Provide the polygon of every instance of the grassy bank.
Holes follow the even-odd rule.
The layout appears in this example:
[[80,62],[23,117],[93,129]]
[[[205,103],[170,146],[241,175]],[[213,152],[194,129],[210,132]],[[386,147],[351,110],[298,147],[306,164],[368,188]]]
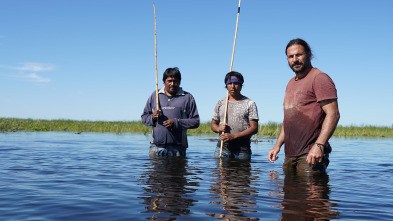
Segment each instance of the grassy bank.
[[[115,121],[111,122],[103,121],[84,121],[62,120],[40,120],[26,119],[4,118],[0,118],[0,132],[34,131],[62,131],[78,133],[85,132],[101,132],[124,133],[145,133],[143,134],[151,133],[151,127],[146,127],[139,121]],[[393,137],[393,127],[385,127],[365,126],[361,127],[353,126],[348,127],[338,126],[333,136],[344,137]],[[265,137],[274,138],[279,135],[281,124],[274,123],[265,124],[259,125],[258,137]],[[202,123],[198,129],[188,130],[188,133],[193,135],[210,134],[215,134],[210,129],[210,123]]]

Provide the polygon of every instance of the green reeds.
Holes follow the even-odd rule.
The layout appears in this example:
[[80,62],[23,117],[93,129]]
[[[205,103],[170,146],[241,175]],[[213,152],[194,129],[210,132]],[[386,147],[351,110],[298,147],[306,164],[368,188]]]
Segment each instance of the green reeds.
[[349,127],[338,126],[335,131],[334,136],[341,137],[389,137],[393,138],[393,124],[392,127],[386,127],[366,126],[347,126]]
[[125,133],[151,133],[151,128],[144,126],[142,122],[138,121],[129,121],[131,122],[119,121],[110,122],[104,121],[84,121],[62,120],[40,120],[26,119],[4,118],[0,118],[0,131],[5,132],[28,131],[63,131],[79,133],[84,132],[102,132]]
[[[85,121],[63,120],[15,119],[17,118],[0,118],[0,132],[32,131],[62,131],[78,133],[85,132],[100,132],[123,133],[142,133],[146,134],[151,133],[151,127],[144,126],[141,121]],[[352,126],[346,127],[342,126],[338,126],[333,136],[340,137],[389,137],[393,138],[393,127],[360,126]],[[260,124],[258,134],[254,136],[257,140],[263,138],[277,138],[281,129],[281,124],[279,123],[270,122],[266,124]],[[208,135],[212,135],[216,134],[210,130],[210,122],[200,124],[199,128],[188,130],[188,134],[193,135],[200,135],[204,134]]]

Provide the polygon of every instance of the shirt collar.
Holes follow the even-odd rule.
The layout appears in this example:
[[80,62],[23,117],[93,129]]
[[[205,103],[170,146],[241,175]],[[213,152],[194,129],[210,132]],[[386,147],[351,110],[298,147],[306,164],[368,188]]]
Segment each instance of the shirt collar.
[[[185,93],[182,89],[182,87],[179,87],[179,89],[175,96],[178,96],[185,95]],[[158,93],[163,94],[165,94],[165,88],[164,87],[162,88],[158,91]]]

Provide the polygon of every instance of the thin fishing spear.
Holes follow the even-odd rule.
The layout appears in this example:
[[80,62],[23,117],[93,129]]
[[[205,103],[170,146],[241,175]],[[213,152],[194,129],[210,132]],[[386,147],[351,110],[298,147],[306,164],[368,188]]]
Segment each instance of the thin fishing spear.
[[155,69],[156,85],[156,110],[160,109],[159,108],[158,90],[158,83],[157,66],[157,42],[156,25],[156,11],[154,2],[153,1],[154,13],[155,30]]
[[[237,15],[236,27],[234,41],[233,46],[232,59],[231,57],[230,73],[232,70],[233,63],[234,57],[235,49],[237,34],[238,29],[238,25],[240,10],[241,0],[239,0],[238,10]],[[225,106],[224,117],[224,122],[222,123],[226,124],[227,112],[228,103],[229,97],[229,91],[227,90],[226,102]],[[222,157],[222,153],[223,145],[224,141],[222,140],[221,139],[220,154],[220,158]],[[222,135],[224,133],[223,131]]]
[[[159,104],[158,87],[158,82],[157,65],[157,41],[156,24],[156,11],[154,2],[153,1],[154,15],[154,25],[155,33],[154,31],[155,37],[155,69],[156,87],[155,91],[156,93],[156,110],[159,110]],[[156,123],[157,129],[157,147],[158,145],[158,138],[159,140],[158,131],[158,125],[159,123],[158,118]],[[153,135],[154,137],[154,134]]]

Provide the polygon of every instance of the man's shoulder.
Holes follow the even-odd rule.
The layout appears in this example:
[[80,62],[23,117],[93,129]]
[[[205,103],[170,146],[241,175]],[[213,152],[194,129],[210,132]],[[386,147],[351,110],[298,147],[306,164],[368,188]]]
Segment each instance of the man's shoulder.
[[193,95],[189,92],[182,90],[182,94],[181,92],[180,96],[186,96],[193,97]]
[[190,92],[186,91],[183,90],[182,93],[182,95],[191,95],[192,97],[192,94]]
[[244,96],[240,101],[240,102],[249,103],[255,103],[253,100],[246,96]]
[[317,68],[313,68],[310,72],[310,73],[314,78],[317,77],[329,77],[329,75],[322,71]]
[[227,97],[224,97],[220,99],[219,98],[218,103],[223,104],[221,103],[225,104],[226,102]]
[[[324,72],[317,68],[313,67],[307,75],[307,76],[303,78],[305,81],[306,82],[311,82],[320,81],[331,80],[330,76]],[[288,83],[289,86],[292,83],[296,82],[296,77],[293,77]]]
[[225,105],[226,101],[226,97],[219,99],[216,104],[216,106],[219,106],[217,107]]
[[244,96],[244,100],[247,100],[249,102],[254,102],[252,99],[246,96]]
[[324,74],[324,72],[319,69],[314,67],[314,68],[311,69],[310,74],[312,73],[315,74]]
[[242,101],[243,103],[247,105],[247,107],[250,107],[248,108],[255,106],[256,108],[256,102],[248,97],[244,97]]
[[180,96],[191,95],[190,93],[182,89],[184,88],[180,87],[176,94],[176,96]]
[[314,81],[333,81],[329,75],[322,71],[316,68],[313,69],[315,69],[313,77]]
[[154,90],[149,97],[151,98],[156,96],[156,91]]
[[190,92],[184,91],[182,88],[181,91],[178,92],[181,92],[176,95],[179,97],[183,97],[184,99],[191,100],[195,100],[193,96]]

